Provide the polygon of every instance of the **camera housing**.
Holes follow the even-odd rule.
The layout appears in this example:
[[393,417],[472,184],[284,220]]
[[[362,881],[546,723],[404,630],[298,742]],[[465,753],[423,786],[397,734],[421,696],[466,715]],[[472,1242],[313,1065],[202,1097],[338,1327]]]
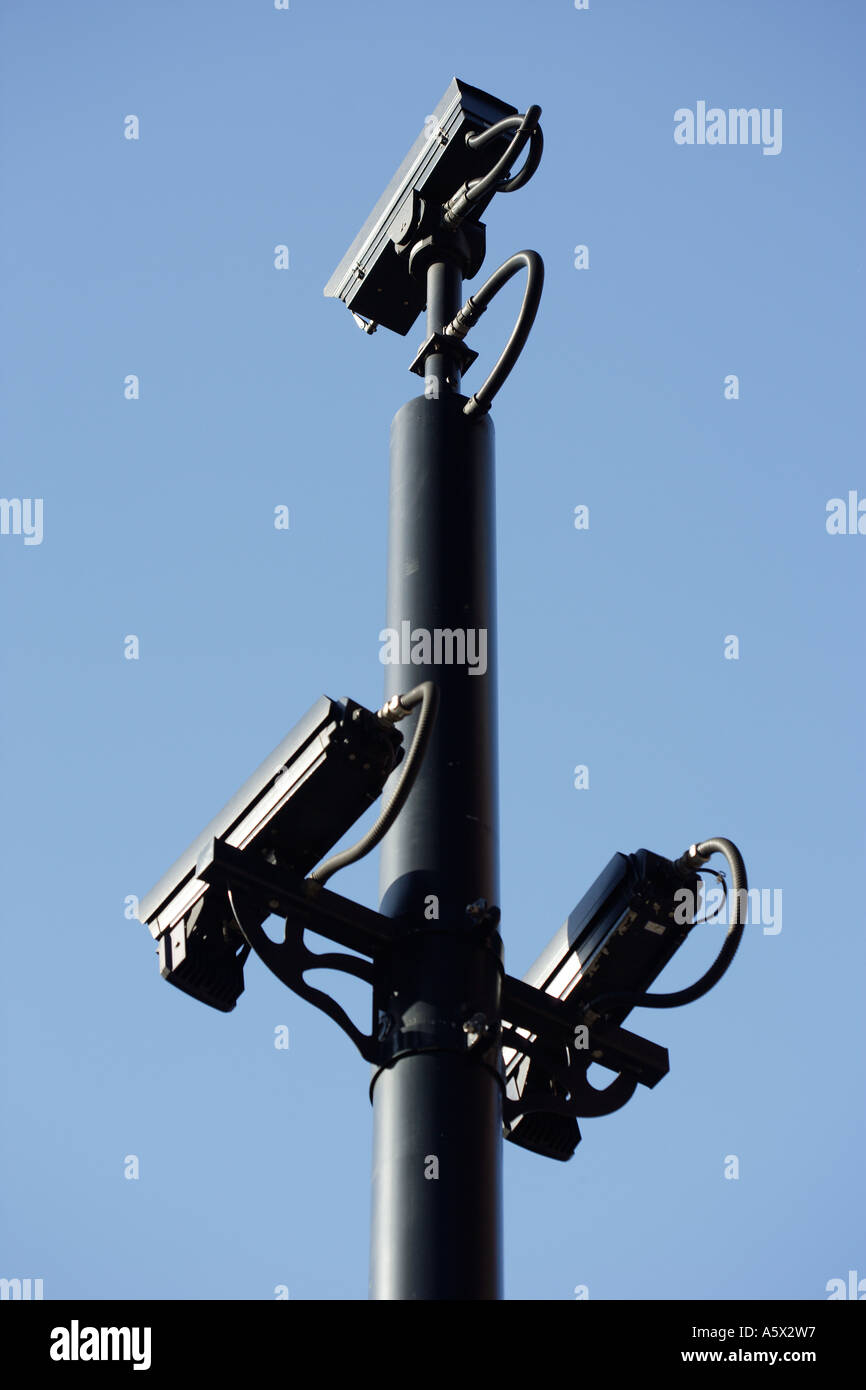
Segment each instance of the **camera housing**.
[[[225,1013],[233,1009],[243,988],[243,966],[247,952],[224,892],[196,877],[197,857],[212,839],[219,839],[249,856],[304,876],[380,795],[386,781],[403,756],[401,731],[350,699],[338,701],[322,696],[264,761],[141,902],[138,914],[157,942],[161,975],[181,990]],[[245,901],[245,912],[254,914],[258,926],[265,920],[267,909]]]
[[[410,234],[421,226],[427,209],[437,223],[440,208],[463,184],[486,174],[509,144],[508,134],[491,138],[490,144],[478,150],[466,145],[466,135],[482,132],[518,110],[455,76],[324,289],[325,296],[341,299],[354,313],[367,316],[377,324],[405,336],[426,304],[426,289],[423,277],[413,276],[405,249]],[[473,205],[472,219],[475,223],[494,195],[493,188]],[[476,274],[480,264],[467,273]]]

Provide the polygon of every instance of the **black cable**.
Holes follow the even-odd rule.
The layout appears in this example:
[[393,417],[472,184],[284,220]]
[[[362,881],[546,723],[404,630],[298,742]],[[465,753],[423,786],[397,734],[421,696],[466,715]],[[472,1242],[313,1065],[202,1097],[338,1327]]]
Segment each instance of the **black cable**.
[[714,853],[722,853],[727,860],[732,880],[733,911],[729,928],[716,960],[700,979],[691,986],[679,991],[664,994],[614,993],[599,996],[586,1005],[585,1011],[607,1011],[613,1006],[664,1008],[676,1007],[692,1002],[706,994],[721,979],[731,962],[741,941],[745,926],[745,907],[748,892],[746,869],[740,852],[730,840],[717,837],[692,846],[675,864],[682,870],[700,870],[707,859]]
[[[463,220],[472,204],[486,195],[492,188],[494,192],[511,192],[523,187],[538,167],[543,149],[543,139],[541,130],[537,123],[542,109],[535,105],[529,107],[526,114],[507,117],[481,132],[467,135],[466,144],[471,148],[481,148],[507,130],[516,129],[515,134],[504,153],[488,173],[479,179],[468,181],[443,206],[443,220],[446,226],[456,226]],[[509,176],[511,167],[529,140],[530,150],[524,167],[513,177]]]
[[425,681],[406,694],[393,698],[380,713],[380,717],[392,723],[403,717],[420,703],[421,708],[412,744],[406,756],[400,780],[388,805],[368,832],[354,845],[327,860],[310,874],[310,880],[323,884],[337,871],[366,855],[379,843],[401,810],[413,786],[428,746],[438,706],[438,691],[433,682]]
[[[467,134],[465,143],[469,148],[480,149],[506,130],[514,128],[518,132],[501,158],[482,180],[467,186],[471,202],[483,195],[493,183],[497,183],[496,192],[512,192],[525,185],[537,168],[543,152],[543,135],[538,123],[541,113],[541,106],[534,105],[529,107],[524,115],[508,117],[481,132]],[[527,134],[530,141],[530,149],[526,162],[517,175],[509,178],[510,166],[519,155],[526,142]]]
[[706,924],[715,921],[723,909],[727,901],[727,885],[723,872],[705,868],[698,872],[711,874],[716,878],[721,886],[722,892],[722,901],[717,909],[708,917],[694,918],[691,926]]
[[490,302],[504,285],[524,266],[528,269],[524,295],[515,325],[503,351],[481,388],[470,398],[462,412],[467,415],[486,412],[516,363],[528,337],[536,316],[544,283],[544,268],[542,259],[534,250],[522,250],[511,256],[497,268],[481,288],[471,295],[452,321],[444,330],[444,334],[462,339],[485,311]]
[[[543,134],[539,126],[531,133],[529,151],[526,161],[517,174],[498,186],[495,192],[502,193],[508,193],[519,190],[529,181],[538,168],[543,152]],[[540,108],[533,108],[537,110],[540,115]]]

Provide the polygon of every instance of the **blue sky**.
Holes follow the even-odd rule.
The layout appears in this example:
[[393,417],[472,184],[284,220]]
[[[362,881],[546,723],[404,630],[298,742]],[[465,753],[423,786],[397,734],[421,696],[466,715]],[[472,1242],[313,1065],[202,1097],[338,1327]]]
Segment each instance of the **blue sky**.
[[[567,1166],[505,1146],[506,1297],[534,1299],[611,1298],[825,1299],[828,1280],[866,1271],[863,1219],[863,612],[866,535],[828,535],[827,502],[866,492],[863,458],[863,9],[855,3],[569,3],[422,4],[172,0],[145,6],[14,4],[2,11],[2,497],[44,500],[41,544],[1,534],[2,596],[4,973],[0,1276],[43,1278],[45,1298],[245,1298],[352,1299],[366,1297],[371,1129],[367,1068],[335,1027],[253,963],[236,1012],[220,1016],[160,981],[149,932],[124,916],[322,692],[376,706],[381,697],[389,418],[419,385],[405,370],[423,334],[363,336],[322,287],[454,74],[519,107],[542,105],[545,157],[529,187],[490,206],[484,275],[524,245],[544,256],[546,290],[529,345],[493,409],[497,434],[502,904],[507,969],[521,975],[614,852],[646,847],[675,858],[695,839],[727,834],[742,848],[753,886],[782,892],[782,930],[751,924],[730,973],[708,998],[677,1012],[633,1012],[628,1026],[669,1047],[671,1074],[614,1116],[582,1123],[583,1141]],[[782,147],[676,145],[674,112],[697,105],[782,111]],[[518,292],[511,286],[473,332],[475,390],[511,325]],[[703,927],[663,975],[665,989],[688,985],[714,958],[724,928]],[[376,856],[335,878],[335,890],[376,905]],[[340,990],[364,1020],[365,987]],[[275,506],[290,507],[289,531],[273,528]],[[574,789],[575,765],[589,767],[589,789]],[[127,115],[139,116],[139,140],[123,138]],[[273,268],[278,244],[289,246],[290,269]],[[140,378],[140,399],[124,399],[127,375]],[[577,505],[590,507],[589,530],[573,526]]]

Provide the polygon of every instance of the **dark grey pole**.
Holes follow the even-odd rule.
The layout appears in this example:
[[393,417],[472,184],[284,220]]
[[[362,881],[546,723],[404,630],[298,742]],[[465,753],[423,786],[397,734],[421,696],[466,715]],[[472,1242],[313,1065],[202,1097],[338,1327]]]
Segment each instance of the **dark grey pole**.
[[[416,784],[396,824],[383,841],[380,871],[381,911],[406,922],[397,946],[380,963],[375,1009],[388,1060],[373,1073],[374,1132],[371,1297],[378,1299],[495,1299],[501,1297],[501,1087],[498,1036],[502,963],[496,917],[480,904],[498,905],[498,855],[493,430],[489,416],[464,416],[456,362],[445,344],[425,359],[425,395],[406,402],[392,422],[387,628],[396,633],[399,659],[386,667],[386,697],[409,690],[423,680],[436,682],[440,698],[436,727]],[[439,333],[460,307],[462,276],[457,263],[436,259],[427,269],[428,337]],[[402,725],[408,742],[418,715]]]

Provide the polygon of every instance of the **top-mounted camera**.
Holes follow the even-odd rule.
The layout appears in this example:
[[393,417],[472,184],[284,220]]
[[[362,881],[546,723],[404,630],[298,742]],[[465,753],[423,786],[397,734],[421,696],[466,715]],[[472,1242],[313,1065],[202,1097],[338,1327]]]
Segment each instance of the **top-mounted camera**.
[[[444,224],[454,227],[471,212],[471,259],[463,273],[470,278],[478,272],[484,255],[483,229],[478,219],[496,192],[521,186],[540,159],[541,131],[536,128],[535,107],[522,119],[514,107],[454,77],[325,288],[325,296],[341,299],[357,317],[369,316],[368,331],[375,323],[405,336],[426,304],[424,277],[413,273],[408,250]],[[532,143],[526,169],[509,181],[509,171],[496,169],[513,142],[516,154],[531,137]],[[503,128],[484,140],[483,133],[503,123]],[[493,169],[497,176],[484,186]],[[529,117],[525,133],[520,128]]]

